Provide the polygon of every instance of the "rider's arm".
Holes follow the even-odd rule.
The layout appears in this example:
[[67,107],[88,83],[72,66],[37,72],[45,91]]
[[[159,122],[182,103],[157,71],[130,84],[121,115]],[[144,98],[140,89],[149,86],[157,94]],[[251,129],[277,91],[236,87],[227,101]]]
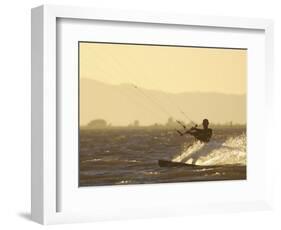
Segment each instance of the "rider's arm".
[[202,131],[202,129],[199,129],[195,127],[193,127],[189,130],[192,131],[190,132],[197,133]]
[[195,137],[199,135],[202,130],[197,128],[193,128],[189,130],[185,133],[187,133]]

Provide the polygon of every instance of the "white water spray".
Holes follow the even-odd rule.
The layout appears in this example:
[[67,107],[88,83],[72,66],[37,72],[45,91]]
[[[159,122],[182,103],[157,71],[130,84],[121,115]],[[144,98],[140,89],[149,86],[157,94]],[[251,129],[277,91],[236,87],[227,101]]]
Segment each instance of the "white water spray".
[[241,134],[241,135],[229,138],[225,140],[213,140],[208,143],[202,143],[198,141],[189,146],[185,146],[183,152],[173,158],[172,161],[176,162],[180,162],[201,165],[220,165],[233,164],[246,165],[246,134]]

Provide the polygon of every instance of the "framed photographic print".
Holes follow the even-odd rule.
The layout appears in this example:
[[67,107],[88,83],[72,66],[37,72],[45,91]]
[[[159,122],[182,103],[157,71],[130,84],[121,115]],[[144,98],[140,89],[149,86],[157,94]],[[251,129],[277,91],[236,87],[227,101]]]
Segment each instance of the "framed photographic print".
[[246,179],[246,80],[247,48],[204,47],[190,46],[118,43],[107,43],[78,41],[79,57],[79,154],[79,185],[84,186],[178,182]]
[[[32,10],[32,219],[43,224],[144,217],[181,215],[196,213],[255,210],[263,210],[271,207],[270,144],[270,125],[274,102],[271,89],[273,82],[272,72],[273,48],[272,34],[273,26],[270,20],[164,14],[56,6],[41,6]],[[260,123],[267,124],[261,128]]]

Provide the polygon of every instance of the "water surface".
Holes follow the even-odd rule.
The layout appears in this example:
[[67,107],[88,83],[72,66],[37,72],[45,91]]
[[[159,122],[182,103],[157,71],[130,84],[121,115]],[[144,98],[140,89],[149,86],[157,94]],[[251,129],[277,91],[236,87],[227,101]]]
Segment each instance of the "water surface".
[[[217,180],[231,180],[246,179],[246,136],[244,128],[220,129],[213,130],[213,136],[212,141],[207,144],[196,142],[193,137],[187,136],[181,137],[173,130],[166,129],[132,128],[114,128],[97,130],[83,129],[80,130],[79,182],[80,186],[92,186],[122,184],[137,184],[179,182]],[[207,166],[198,168],[180,167],[159,167],[158,162],[161,159]]]

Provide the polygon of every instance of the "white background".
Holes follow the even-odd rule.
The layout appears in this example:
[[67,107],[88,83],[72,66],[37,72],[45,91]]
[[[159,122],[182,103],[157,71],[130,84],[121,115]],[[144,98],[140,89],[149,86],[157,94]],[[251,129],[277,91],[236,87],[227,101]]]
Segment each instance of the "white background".
[[[182,209],[187,213],[194,213],[206,205],[206,211],[210,204],[225,202],[230,204],[234,202],[253,201],[261,201],[264,196],[266,180],[265,173],[260,169],[265,167],[264,126],[260,127],[256,125],[263,120],[265,110],[262,105],[265,98],[264,71],[264,32],[260,31],[230,30],[219,29],[186,27],[182,29],[170,28],[141,24],[130,25],[123,23],[109,23],[91,22],[83,20],[67,20],[61,19],[58,24],[58,33],[57,48],[59,52],[58,65],[59,69],[57,77],[59,81],[59,102],[60,112],[58,125],[60,130],[60,149],[59,153],[60,163],[59,172],[61,184],[59,207],[62,212],[85,212],[104,213],[110,216],[121,216],[120,209],[124,210],[124,217],[134,213],[137,216],[155,216],[151,213],[156,212],[156,216],[169,216],[164,212],[171,209],[173,214]],[[78,41],[103,41],[137,43],[170,44],[175,44],[196,46],[227,47],[247,47],[247,55],[248,59],[247,68],[247,82],[255,87],[249,87],[247,94],[248,102],[248,110],[247,115],[249,119],[247,123],[247,160],[248,164],[247,181],[236,181],[204,183],[181,183],[176,185],[164,184],[152,186],[111,186],[78,188],[79,173],[78,164],[78,133],[77,129],[78,113],[78,86],[77,47]],[[125,210],[133,210],[126,213]],[[196,197],[201,198],[196,201]],[[172,207],[169,209],[162,207]],[[226,205],[226,208],[232,205]]]
[[[0,170],[1,185],[0,196],[0,221],[1,229],[37,229],[42,226],[29,221],[30,197],[30,8],[45,3],[66,4],[107,8],[170,12],[171,13],[179,13],[234,16],[271,18],[275,20],[275,93],[280,105],[281,93],[281,69],[280,65],[281,57],[280,43],[281,39],[281,18],[279,1],[267,0],[256,1],[248,0],[204,0],[189,1],[172,0],[168,1],[146,0],[125,1],[119,0],[103,1],[87,0],[56,0],[51,1],[21,0],[9,0],[1,3],[0,17],[1,31],[0,39],[1,43],[0,55],[1,59],[1,74],[0,95],[1,106],[0,119],[0,139],[1,147]],[[279,142],[281,126],[277,118],[281,116],[280,106],[279,105],[275,112],[276,140],[274,147],[275,167],[276,176],[275,193],[275,200],[276,206],[273,212],[240,213],[228,215],[211,215],[191,216],[175,218],[105,222],[88,224],[52,226],[46,227],[54,229],[75,229],[79,228],[90,229],[145,229],[172,229],[176,228],[207,229],[238,229],[242,228],[269,229],[281,229],[281,183],[280,156],[281,152]]]

